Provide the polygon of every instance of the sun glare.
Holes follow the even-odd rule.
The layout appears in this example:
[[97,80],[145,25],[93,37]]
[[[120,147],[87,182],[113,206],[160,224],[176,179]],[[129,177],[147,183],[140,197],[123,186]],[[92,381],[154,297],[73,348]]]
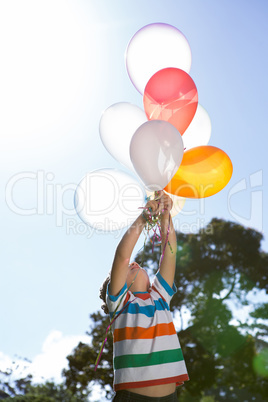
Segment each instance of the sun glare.
[[[16,150],[42,147],[55,141],[63,135],[62,126],[70,124],[78,108],[77,104],[84,91],[89,80],[88,65],[89,54],[95,50],[88,49],[89,39],[85,32],[85,26],[81,23],[78,13],[74,12],[69,2],[61,0],[49,0],[43,1],[30,0],[19,1],[10,0],[0,2],[0,50],[1,54],[0,77],[1,92],[0,97],[1,116],[0,127],[0,142],[1,150]],[[94,62],[90,66],[94,70]],[[90,45],[94,46],[93,40]]]

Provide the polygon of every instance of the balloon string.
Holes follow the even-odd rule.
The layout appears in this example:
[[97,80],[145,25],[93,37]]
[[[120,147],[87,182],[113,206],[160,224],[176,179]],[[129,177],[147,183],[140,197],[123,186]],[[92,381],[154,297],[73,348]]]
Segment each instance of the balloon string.
[[164,255],[167,243],[168,243],[172,254],[173,252],[172,248],[168,240],[168,238],[170,230],[170,220],[171,218],[169,213],[169,220],[167,232],[165,241],[164,245],[163,250],[160,261],[159,266],[161,265]]
[[[133,280],[130,285],[127,289],[123,294],[120,299],[112,316],[111,321],[106,330],[105,334],[106,336],[101,345],[101,347],[96,360],[95,362],[95,366],[94,371],[96,371],[100,361],[104,348],[105,345],[108,339],[108,334],[109,330],[114,322],[122,313],[126,308],[131,303],[137,299],[137,297],[127,303],[126,304],[118,313],[117,312],[118,309],[124,297],[127,293],[133,284],[139,272],[140,268],[139,268]],[[116,317],[116,312],[117,314],[117,316]]]
[[[146,241],[148,237],[152,245],[152,253],[154,252],[156,237],[158,241],[162,242],[162,236],[161,227],[159,223],[160,217],[161,219],[161,214],[155,215],[157,216],[152,216],[151,211],[151,209],[146,207],[140,207],[140,209],[143,209],[142,215],[146,221],[146,224],[144,229],[145,235],[145,240],[143,248],[143,258],[144,258]],[[163,250],[160,261],[160,265],[163,259],[166,248],[167,243],[168,244],[171,252],[172,254],[173,252],[172,248],[168,239],[168,237],[170,230],[170,220],[171,218],[169,213],[169,221],[168,226],[167,233]],[[157,200],[157,196],[158,196],[157,192],[155,192],[155,200]],[[150,232],[152,229],[153,233],[153,234],[151,238],[150,237]],[[147,200],[150,199],[150,195],[147,199]],[[147,213],[144,212],[147,211]],[[157,232],[158,230],[159,234]]]
[[114,317],[108,326],[105,333],[106,336],[102,343],[101,347],[96,360],[95,362],[95,366],[94,371],[96,371],[100,361],[105,345],[108,339],[108,333],[112,325],[115,321],[129,305],[131,303],[137,299],[137,297],[127,303],[126,304],[117,315],[118,316]]
[[[152,244],[152,254],[154,251],[156,237],[158,241],[162,241],[162,237],[161,228],[158,221],[157,220],[154,224],[154,226],[152,226],[152,222],[151,224],[150,220],[145,228],[145,234],[146,238],[150,236],[149,235],[150,230],[153,230],[154,234],[153,233],[152,240],[150,237],[150,241]],[[171,252],[173,255],[173,251],[170,243],[168,239],[169,234],[170,230],[170,220],[171,218],[169,214],[169,220],[167,232],[164,245],[162,254],[160,260],[159,267],[161,264],[163,259],[167,244],[168,244]],[[146,240],[145,238],[144,249],[145,247]],[[157,233],[157,229],[159,230],[159,234]],[[142,209],[147,209],[145,208],[144,208]]]

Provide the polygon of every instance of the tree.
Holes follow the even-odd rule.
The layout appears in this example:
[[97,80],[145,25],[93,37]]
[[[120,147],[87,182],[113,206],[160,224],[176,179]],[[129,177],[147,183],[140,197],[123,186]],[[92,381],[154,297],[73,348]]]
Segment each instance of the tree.
[[[0,388],[0,400],[2,399],[6,401],[19,402],[87,402],[88,400],[89,391],[75,395],[63,384],[56,384],[51,380],[41,384],[32,384],[32,375],[29,374],[25,377],[15,379],[11,379],[14,374],[14,362],[12,366],[5,371],[1,371]],[[16,363],[16,368],[20,367]]]
[[[0,399],[5,399],[8,397],[15,396],[18,394],[23,394],[26,392],[26,388],[31,384],[32,379],[32,375],[30,373],[23,377],[23,371],[25,370],[26,366],[21,367],[21,363],[18,363],[14,360],[9,368],[8,366],[4,371],[0,370]],[[29,361],[24,358],[23,360],[28,363]]]
[[31,385],[27,386],[23,395],[18,395],[5,399],[5,401],[20,402],[87,402],[87,395],[82,396],[84,397],[74,395],[62,384],[56,384],[51,381],[47,381],[46,383],[42,384]]
[[[257,293],[262,290],[268,291],[268,254],[261,250],[262,234],[256,231],[234,223],[214,218],[206,227],[195,234],[177,234],[177,265],[175,281],[179,290],[172,299],[171,309],[175,316],[180,318],[180,329],[178,333],[191,380],[177,390],[181,401],[224,401],[229,400],[246,401],[263,401],[268,393],[267,372],[267,320],[268,316],[267,305],[262,303],[254,305],[247,299],[250,291]],[[72,355],[68,357],[69,369],[64,371],[67,387],[74,392],[79,388],[97,383],[108,386],[107,397],[112,396],[112,340],[110,335],[104,350],[100,366],[95,373],[94,363],[109,322],[107,317],[99,312],[91,315],[92,327],[88,334],[93,337],[90,345],[79,344]],[[160,253],[160,245],[156,245],[153,251],[150,241],[136,259],[145,261],[143,265],[153,272],[157,270]],[[241,308],[250,304],[253,310],[245,322],[233,319],[233,310],[231,305]],[[191,318],[185,324],[183,316],[185,309],[189,312]]]
[[65,378],[67,388],[74,394],[87,389],[89,385],[100,384],[106,391],[106,395],[108,399],[112,397],[113,369],[112,370],[113,360],[113,344],[111,332],[108,333],[107,340],[104,347],[100,364],[96,372],[94,369],[95,367],[95,361],[102,344],[102,342],[106,336],[106,329],[109,324],[109,317],[100,312],[89,315],[92,322],[91,330],[88,335],[92,336],[92,340],[91,345],[82,343],[80,342],[72,355],[66,356],[69,363],[69,369],[63,369],[63,375]]

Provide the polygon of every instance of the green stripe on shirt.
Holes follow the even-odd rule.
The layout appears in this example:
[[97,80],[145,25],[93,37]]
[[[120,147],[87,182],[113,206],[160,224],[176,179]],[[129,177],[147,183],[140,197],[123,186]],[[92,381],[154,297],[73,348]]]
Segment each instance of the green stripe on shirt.
[[169,363],[175,362],[183,360],[183,355],[181,349],[174,349],[172,350],[167,350],[145,354],[130,354],[126,355],[118,356],[114,358],[114,368],[117,369],[127,368],[134,367],[141,367]]

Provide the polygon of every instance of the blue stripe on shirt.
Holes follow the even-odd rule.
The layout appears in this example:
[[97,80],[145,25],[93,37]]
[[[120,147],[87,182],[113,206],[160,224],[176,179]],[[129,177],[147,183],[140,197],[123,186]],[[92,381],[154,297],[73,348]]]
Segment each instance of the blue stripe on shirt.
[[160,283],[168,294],[170,295],[168,296],[173,296],[177,291],[177,289],[174,282],[172,288],[170,286],[161,275],[159,271],[156,275]]
[[110,282],[107,287],[107,294],[109,298],[112,302],[116,302],[119,298],[119,297],[123,295],[123,293],[127,290],[127,286],[126,282],[125,284],[118,295],[114,296],[110,294],[109,293],[109,288]]
[[[145,306],[141,306],[137,303],[131,302],[128,306],[122,313],[123,314],[127,314],[125,313],[132,314],[143,314],[150,318],[153,317],[156,311],[163,311],[167,310],[168,311],[170,310],[168,305],[163,299],[159,299],[154,301],[154,305]],[[110,312],[110,318],[114,317],[113,316],[113,312]],[[118,314],[122,311],[120,310],[115,314]]]
[[159,300],[155,300],[153,305],[145,306],[141,306],[137,303],[130,303],[127,309],[121,313],[123,314],[127,314],[125,313],[132,314],[143,314],[147,316],[148,317],[153,317],[155,313],[156,309],[158,311],[170,310],[168,305],[164,300],[160,299]]

